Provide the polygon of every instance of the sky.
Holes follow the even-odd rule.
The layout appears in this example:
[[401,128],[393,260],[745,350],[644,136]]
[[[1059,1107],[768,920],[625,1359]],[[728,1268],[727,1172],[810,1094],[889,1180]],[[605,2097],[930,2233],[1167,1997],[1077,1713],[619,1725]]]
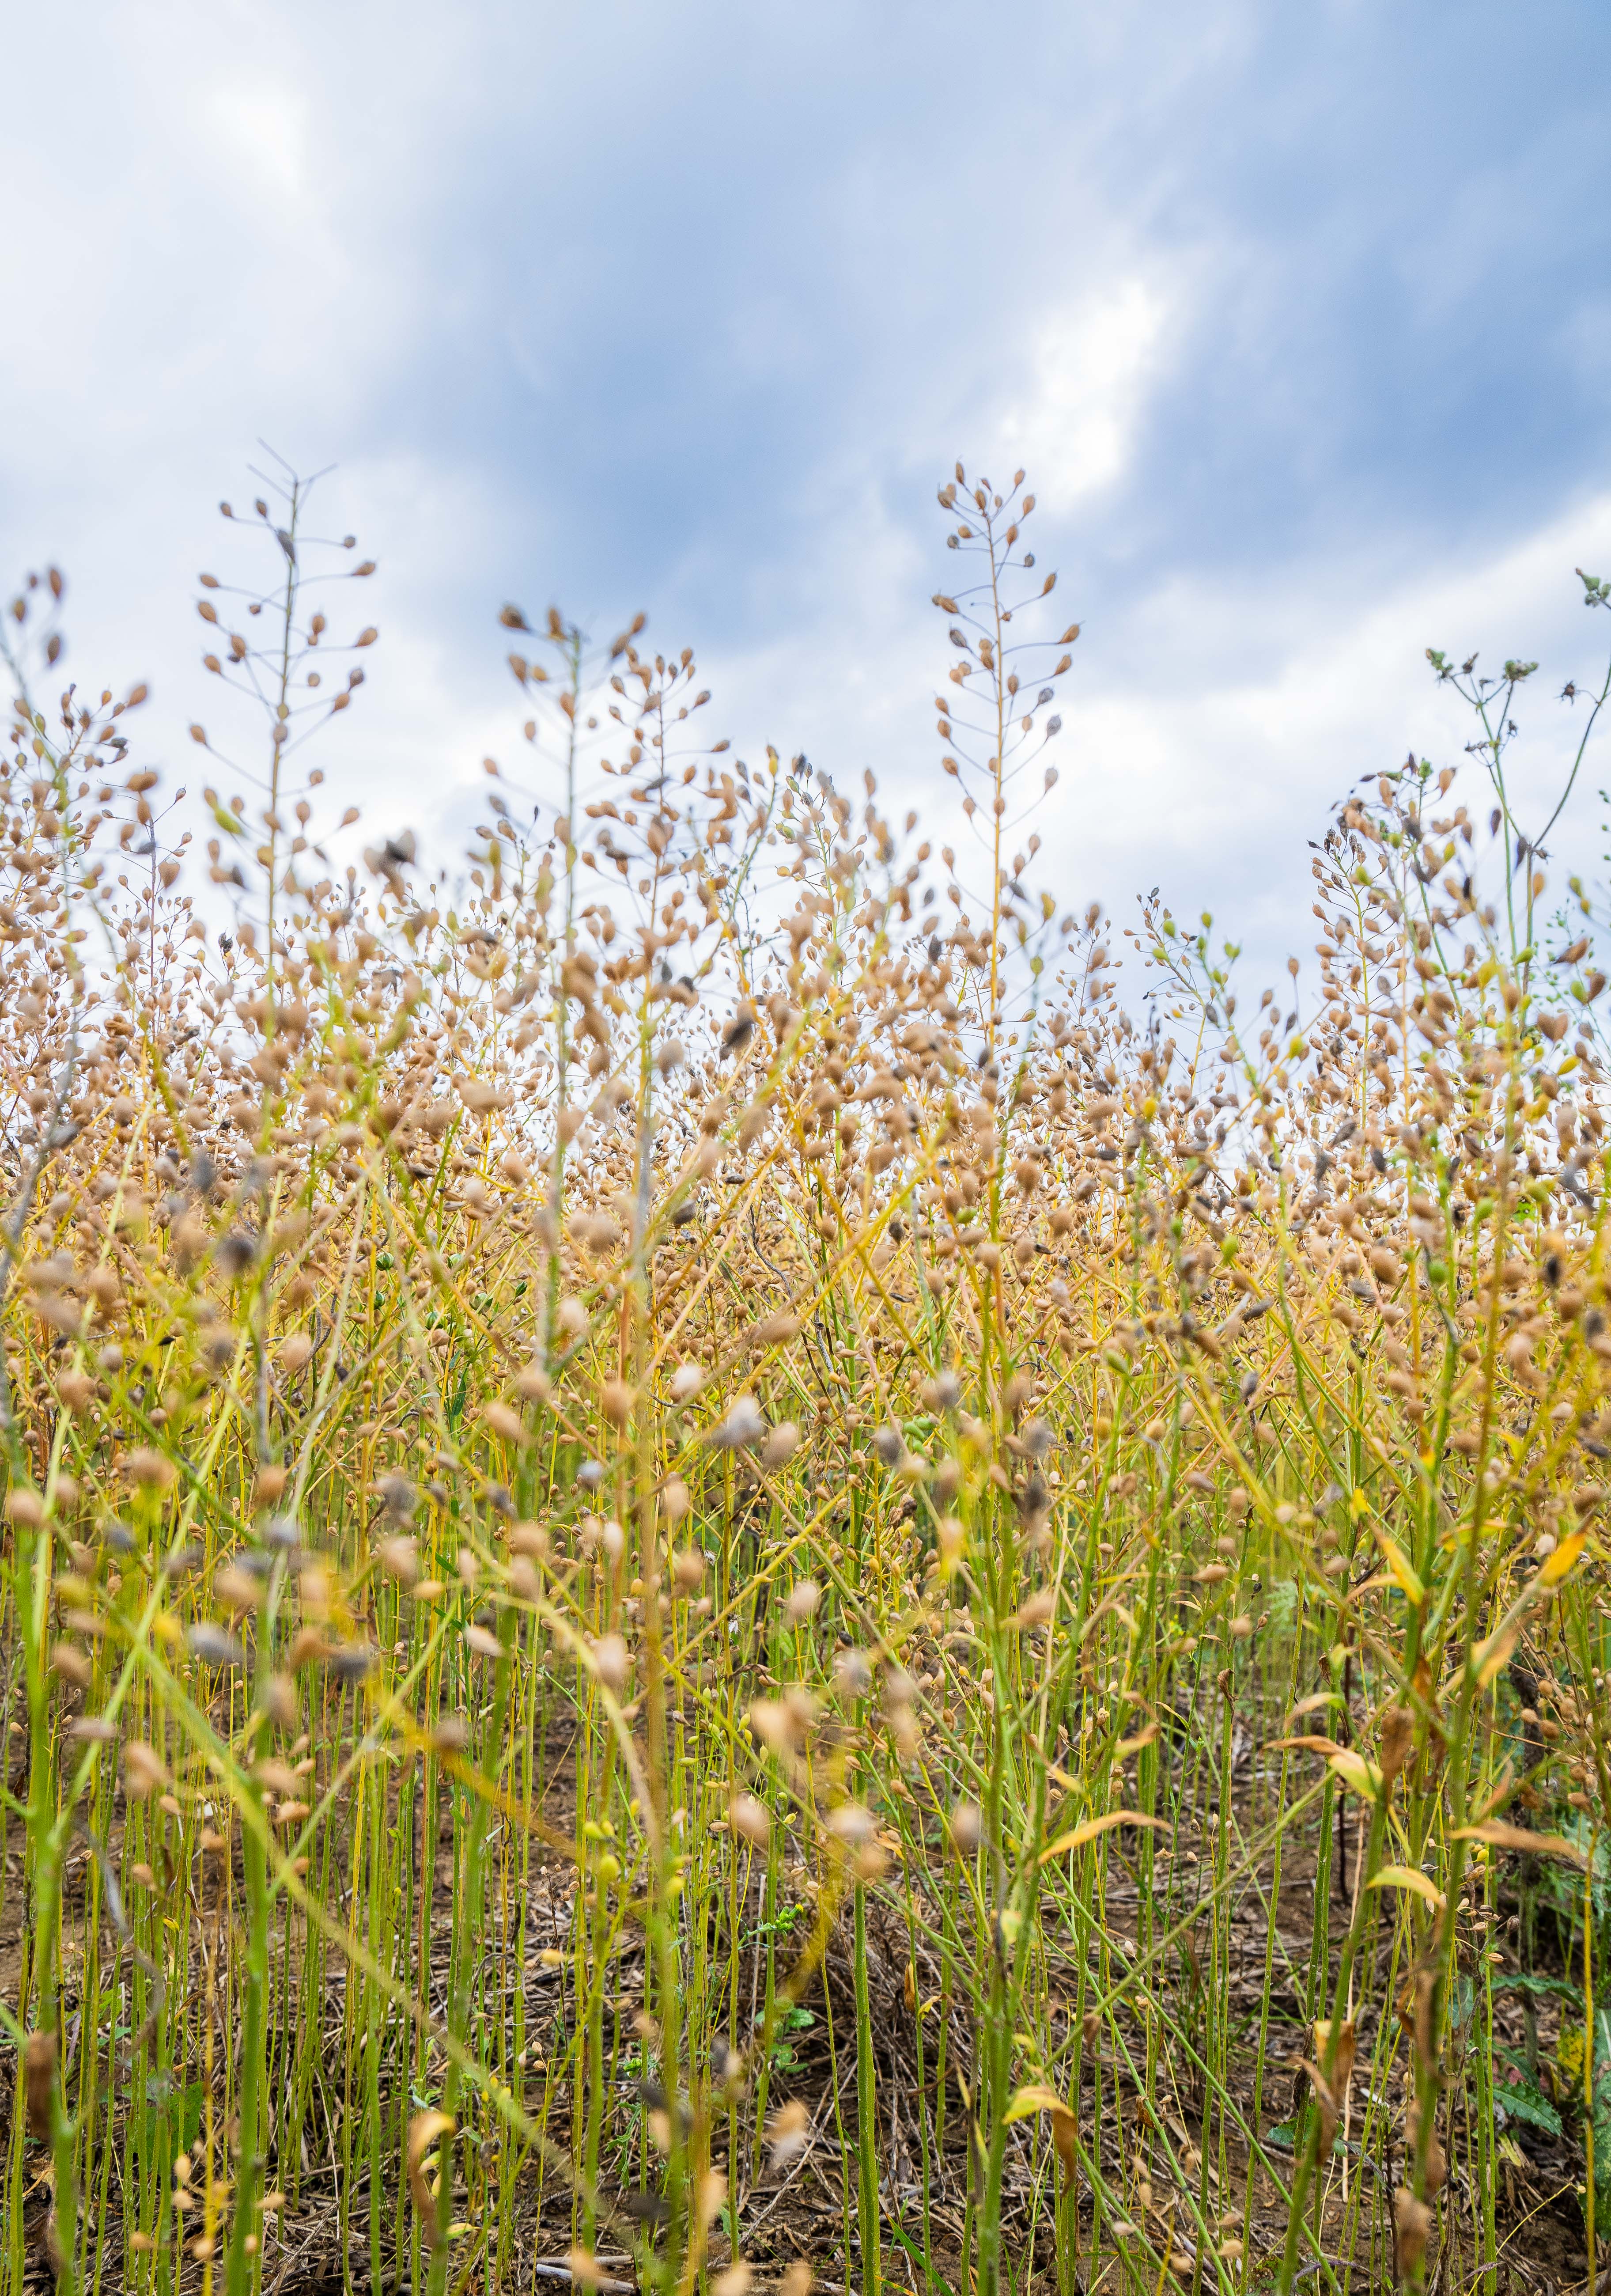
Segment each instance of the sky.
[[[1611,644],[1611,617],[1585,615],[1573,567],[1611,573],[1611,15],[1599,2],[1106,1],[814,0],[811,7],[341,0],[86,0],[9,14],[8,217],[0,242],[0,587],[49,559],[69,577],[69,671],[90,685],[151,683],[141,741],[173,783],[200,779],[184,729],[218,701],[200,668],[195,574],[234,568],[216,504],[250,496],[262,440],[323,481],[328,519],[380,562],[363,605],[381,629],[364,693],[320,759],[370,823],[462,845],[487,755],[514,756],[520,717],[497,609],[555,603],[604,636],[642,609],[656,644],[695,646],[718,730],[752,756],[768,741],[953,834],[931,699],[952,657],[929,597],[953,572],[934,493],[958,457],[1000,483],[1022,463],[1038,496],[1036,547],[1081,635],[1038,865],[1061,902],[1101,898],[1122,926],[1155,884],[1185,914],[1208,906],[1267,975],[1312,939],[1306,848],[1351,783],[1416,752],[1458,765],[1469,729],[1427,671],[1425,648],[1540,660],[1522,726],[1528,791],[1547,787],[1573,715],[1555,696]],[[1555,852],[1591,874],[1603,847],[1592,764]]]

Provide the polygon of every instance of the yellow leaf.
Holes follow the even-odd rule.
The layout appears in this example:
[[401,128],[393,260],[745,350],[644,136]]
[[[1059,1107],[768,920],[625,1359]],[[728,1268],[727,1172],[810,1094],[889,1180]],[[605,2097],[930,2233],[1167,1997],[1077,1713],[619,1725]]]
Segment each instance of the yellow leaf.
[[1149,1723],[1135,1735],[1120,1740],[1115,1747],[1115,1759],[1121,1761],[1156,1741],[1158,1735],[1158,1726],[1156,1720]]
[[1446,1906],[1446,1899],[1427,1875],[1419,1870],[1398,1865],[1380,1868],[1365,1884],[1368,1889],[1394,1888],[1413,1890],[1436,1910],[1443,1911]]
[[1561,1540],[1544,1562],[1539,1575],[1539,1584],[1544,1587],[1553,1587],[1562,1580],[1571,1570],[1586,1546],[1587,1533],[1580,1529]]
[[1427,1601],[1425,1586],[1402,1550],[1388,1534],[1378,1526],[1375,1533],[1378,1542],[1393,1578],[1413,1607],[1419,1608]]
[[1381,1775],[1376,1766],[1352,1750],[1342,1749],[1329,1756],[1329,1767],[1347,1786],[1367,1800],[1376,1800],[1380,1792]]
[[1519,1627],[1512,1624],[1501,1628],[1473,1651],[1472,1661],[1479,1687],[1484,1689],[1490,1686],[1509,1660],[1518,1637]]
[[1076,2124],[1072,2109],[1051,2089],[1039,2085],[1019,2088],[1010,2102],[1003,2119],[1009,2125],[1043,2112],[1051,2117],[1053,2140],[1066,2179],[1072,2181],[1075,2173]]
[[407,2138],[407,2157],[411,2169],[417,2169],[432,2144],[443,2135],[453,2131],[457,2127],[454,2117],[438,2111],[428,2110],[415,2114],[410,2121]]
[[1166,1821],[1155,1816],[1130,1810],[1117,1810],[1084,1821],[1055,1841],[1041,1853],[1041,1863],[1081,1847],[1115,1827],[1122,1825],[1140,1825],[1167,1831]]
[[424,2177],[423,2164],[426,2154],[439,2137],[455,2130],[455,2119],[438,2111],[426,2111],[414,2115],[409,2124],[406,2148],[407,2175],[412,2196],[422,2219],[422,2231],[427,2247],[435,2250],[440,2237],[436,2211],[436,2196]]
[[1304,1751],[1331,1755],[1341,1751],[1338,1742],[1329,1736],[1314,1734],[1304,1734],[1280,1738],[1266,1742],[1266,1751]]
[[1585,2038],[1581,2026],[1573,2026],[1561,2033],[1558,2045],[1556,2060],[1568,2088],[1582,2093]]

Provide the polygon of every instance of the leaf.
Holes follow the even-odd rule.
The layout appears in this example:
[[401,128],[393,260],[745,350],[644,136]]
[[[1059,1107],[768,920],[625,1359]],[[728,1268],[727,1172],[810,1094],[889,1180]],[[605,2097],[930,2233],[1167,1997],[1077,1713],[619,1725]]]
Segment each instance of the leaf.
[[1116,1810],[1083,1822],[1056,1841],[1041,1853],[1040,1862],[1043,1864],[1059,1856],[1083,1846],[1116,1826],[1131,1824],[1167,1831],[1167,1821],[1147,1814],[1128,1810]]
[[415,2113],[409,2124],[406,2148],[407,2176],[413,2199],[421,2218],[421,2227],[427,2247],[435,2249],[439,2239],[435,2197],[425,2179],[422,2166],[426,2154],[439,2137],[454,2130],[456,2124],[454,2117],[438,2111],[429,2110]]
[[1446,1898],[1424,1872],[1400,1865],[1393,1865],[1380,1868],[1365,1884],[1368,1889],[1394,1888],[1411,1890],[1422,1897],[1435,1910],[1442,1912],[1446,1906]]
[[1380,1793],[1381,1774],[1378,1767],[1351,1749],[1343,1749],[1330,1755],[1329,1766],[1344,1784],[1367,1800],[1375,1801]]
[[410,2120],[407,2141],[407,2158],[411,2170],[418,2170],[426,2153],[439,2136],[454,2130],[456,2126],[454,2117],[438,2111],[428,2110],[415,2114]]
[[1305,1696],[1294,1706],[1288,1718],[1290,1724],[1305,1715],[1329,1706],[1341,1706],[1344,1702],[1341,1693],[1336,1691],[1320,1691]]
[[1582,1850],[1561,1835],[1537,1833],[1494,1818],[1455,1830],[1453,1839],[1477,1840],[1492,1847],[1521,1851],[1542,1857],[1558,1857],[1586,1868],[1589,1860]]
[[1502,1628],[1491,1637],[1476,1647],[1472,1653],[1472,1665],[1479,1688],[1486,1690],[1506,1665],[1516,1645],[1519,1634],[1519,1623],[1514,1623]]
[[1418,1609],[1425,1603],[1427,1594],[1424,1584],[1401,1547],[1386,1532],[1378,1526],[1374,1534],[1393,1578],[1405,1595],[1411,1606]]
[[1547,1589],[1558,1586],[1567,1575],[1582,1552],[1587,1542],[1587,1531],[1580,1529],[1561,1540],[1544,1562],[1538,1575],[1538,1586]]
[[1157,1722],[1154,1720],[1149,1723],[1135,1735],[1120,1740],[1115,1747],[1115,1759],[1121,1761],[1156,1741],[1159,1734]]
[[1581,1989],[1569,1980],[1527,1971],[1495,1972],[1492,1980],[1493,1991],[1515,1990],[1539,1995],[1553,1995],[1572,2002],[1581,2002]]
[[1045,2087],[1034,2085],[1018,2088],[1002,2118],[1007,2126],[1043,2112],[1051,2117],[1053,2140],[1066,2181],[1071,2183],[1075,2175],[1076,2125],[1073,2111],[1056,2092]]
[[1337,2026],[1334,2043],[1331,2020],[1315,2021],[1313,2027],[1313,2042],[1317,2057],[1323,2062],[1329,2052],[1331,2058],[1331,2086],[1345,2094],[1351,2081],[1357,2054],[1357,2030],[1353,2020],[1345,2021]]
[[1299,2059],[1298,2067],[1308,2078],[1312,2095],[1320,2117],[1320,2156],[1329,2160],[1332,2152],[1339,2114],[1339,2105],[1336,2093],[1319,2065],[1308,2059]]
[[[1266,1616],[1272,1626],[1281,1631],[1289,1630],[1296,1622],[1299,1607],[1299,1589],[1296,1579],[1283,1578],[1271,1583],[1266,1601]],[[1304,1702],[1296,1711],[1306,1710],[1308,1702]],[[1327,1699],[1336,1693],[1321,1693]]]
[[1559,2112],[1538,2088],[1530,2083],[1514,2087],[1497,2082],[1492,2091],[1493,2101],[1507,2115],[1558,2137],[1564,2133]]
[[1324,1754],[1329,1756],[1342,1751],[1338,1741],[1321,1734],[1306,1734],[1278,1738],[1266,1742],[1266,1751],[1298,1750]]

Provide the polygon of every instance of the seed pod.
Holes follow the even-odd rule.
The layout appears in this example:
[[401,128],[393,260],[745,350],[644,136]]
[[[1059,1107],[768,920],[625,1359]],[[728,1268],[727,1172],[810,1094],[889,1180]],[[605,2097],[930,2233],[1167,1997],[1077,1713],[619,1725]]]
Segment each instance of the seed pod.
[[801,1439],[800,1430],[796,1423],[786,1420],[774,1427],[767,1438],[762,1452],[763,1464],[769,1470],[776,1470],[787,1463],[797,1448]]
[[624,1637],[612,1634],[601,1637],[591,1645],[594,1669],[601,1682],[612,1693],[618,1694],[625,1686],[630,1669],[630,1655]]
[[420,1573],[417,1538],[408,1535],[398,1535],[383,1539],[375,1548],[375,1560],[386,1575],[405,1587],[411,1587],[417,1582]]
[[154,1749],[143,1740],[130,1740],[125,1747],[123,1755],[126,1791],[130,1800],[142,1800],[159,1790],[166,1790],[171,1784],[170,1775]]
[[982,1816],[977,1805],[968,1800],[962,1800],[954,1805],[948,1821],[948,1831],[953,1846],[961,1856],[972,1855],[977,1849],[982,1837]]
[[758,1847],[765,1847],[771,1838],[771,1817],[764,1805],[752,1794],[738,1793],[730,1801],[728,1811],[729,1822],[734,1832]]
[[493,1399],[483,1406],[481,1415],[485,1424],[500,1440],[522,1447],[530,1439],[530,1433],[519,1413],[508,1405]]
[[816,1581],[808,1577],[796,1582],[785,1602],[785,1613],[791,1623],[801,1624],[814,1616],[820,1605],[822,1590]]
[[810,2140],[811,2124],[808,2110],[802,2101],[795,2099],[781,2106],[768,2123],[766,2133],[774,2169],[786,2167],[804,2151]]

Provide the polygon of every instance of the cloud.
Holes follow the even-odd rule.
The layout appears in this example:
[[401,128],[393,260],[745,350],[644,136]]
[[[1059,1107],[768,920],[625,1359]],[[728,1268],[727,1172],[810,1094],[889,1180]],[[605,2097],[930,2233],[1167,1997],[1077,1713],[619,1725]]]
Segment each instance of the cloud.
[[[1514,654],[1541,662],[1517,711],[1521,732],[1509,765],[1523,822],[1542,823],[1565,782],[1587,707],[1558,699],[1567,679],[1599,682],[1611,651],[1611,616],[1585,614],[1574,565],[1611,569],[1611,492],[1588,493],[1518,539],[1435,568],[1412,562],[1389,576],[1378,554],[1362,549],[1330,562],[1168,575],[1112,613],[1098,602],[1078,644],[1062,708],[1066,730],[1046,753],[1059,767],[1057,791],[1014,828],[1010,855],[1036,832],[1043,842],[1028,874],[1068,906],[1100,898],[1120,927],[1134,922],[1136,897],[1156,885],[1182,916],[1210,909],[1219,931],[1241,944],[1247,977],[1260,986],[1310,949],[1309,840],[1324,836],[1334,806],[1359,783],[1417,755],[1460,769],[1457,794],[1480,820],[1492,800],[1480,767],[1465,753],[1476,728],[1425,660],[1428,644],[1494,668]],[[952,658],[926,594],[946,565],[937,517],[926,554],[890,518],[870,521],[809,648],[784,640],[701,653],[722,726],[753,758],[765,739],[805,750],[859,802],[862,770],[875,770],[887,814],[918,808],[924,836],[957,847],[966,885],[981,898],[988,882],[987,847],[959,815],[953,786],[942,776],[928,700]],[[1603,844],[1598,796],[1611,767],[1611,722],[1606,724],[1551,847],[1557,890],[1574,866],[1591,873]],[[1132,962],[1128,986],[1138,996],[1145,982]]]
[[299,90],[266,82],[255,75],[250,80],[220,81],[204,93],[198,111],[219,171],[234,177],[242,193],[256,201],[264,195],[306,209],[310,191],[307,102]]
[[[1568,679],[1599,685],[1611,651],[1611,617],[1585,615],[1574,565],[1611,564],[1611,492],[1600,491],[1547,518],[1530,534],[1473,559],[1382,582],[1370,560],[1226,581],[1194,576],[1169,582],[1131,607],[1118,627],[1096,623],[1067,710],[1070,746],[1056,806],[1039,824],[1058,880],[1129,916],[1134,894],[1157,882],[1183,914],[1208,906],[1244,945],[1261,979],[1308,943],[1307,841],[1324,833],[1331,806],[1358,783],[1416,756],[1460,769],[1457,796],[1484,815],[1492,792],[1466,746],[1480,731],[1426,662],[1427,646],[1479,656],[1479,672],[1516,655],[1541,663],[1516,710],[1521,731],[1509,767],[1521,820],[1541,824],[1565,783],[1586,718],[1586,703],[1557,699]],[[1596,827],[1598,791],[1607,777],[1607,727],[1552,843],[1558,890],[1573,865],[1591,875],[1602,840]]]
[[[1154,881],[1242,921],[1277,962],[1303,926],[1302,847],[1341,784],[1409,747],[1460,742],[1420,660],[1427,642],[1582,660],[1568,568],[1599,545],[1610,442],[1601,163],[1611,83],[1611,19],[1591,0],[1548,0],[1550,38],[1519,45],[1500,0],[1473,0],[1455,40],[1378,0],[1295,12],[1266,0],[1099,12],[1030,0],[1010,13],[1010,70],[985,70],[962,0],[770,13],[717,0],[674,14],[617,0],[571,14],[485,0],[448,17],[413,4],[92,0],[64,42],[59,12],[24,12],[12,36],[12,217],[0,263],[14,355],[0,365],[0,564],[5,578],[53,556],[70,573],[73,674],[154,685],[143,737],[176,777],[196,778],[184,726],[212,706],[192,640],[194,574],[221,546],[213,508],[266,438],[309,468],[334,461],[327,512],[379,558],[370,684],[329,752],[332,787],[425,831],[470,806],[481,758],[519,743],[495,614],[508,596],[613,628],[642,605],[659,639],[693,644],[736,741],[803,748],[852,788],[865,767],[928,816],[945,804],[928,706],[942,652],[928,601],[944,562],[932,492],[954,457],[1031,471],[1040,556],[1084,631],[1067,708],[1059,799],[1036,818],[1059,883],[1118,902]],[[1507,99],[1492,104],[1492,56],[1503,49]]]
[[1065,510],[1078,507],[1088,495],[1111,485],[1125,472],[1143,415],[1148,381],[1157,371],[1168,311],[1164,295],[1150,282],[1133,276],[1051,317],[1035,340],[1024,395],[1008,408],[1000,424],[1003,454],[1016,466],[1033,465],[1037,488]]

